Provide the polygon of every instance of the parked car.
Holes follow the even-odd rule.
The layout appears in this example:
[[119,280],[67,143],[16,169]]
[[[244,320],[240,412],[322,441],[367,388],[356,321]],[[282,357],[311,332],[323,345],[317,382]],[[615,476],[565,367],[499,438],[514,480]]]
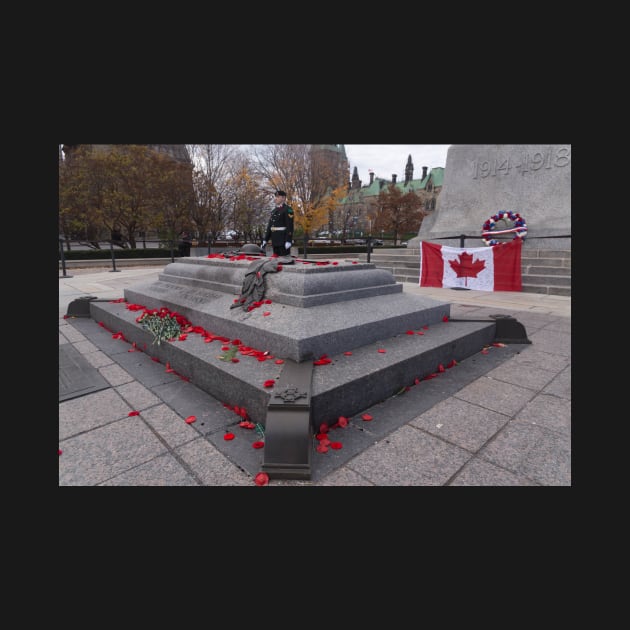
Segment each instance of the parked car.
[[384,245],[384,241],[380,239],[373,239],[372,241],[372,245],[375,246],[382,246]]

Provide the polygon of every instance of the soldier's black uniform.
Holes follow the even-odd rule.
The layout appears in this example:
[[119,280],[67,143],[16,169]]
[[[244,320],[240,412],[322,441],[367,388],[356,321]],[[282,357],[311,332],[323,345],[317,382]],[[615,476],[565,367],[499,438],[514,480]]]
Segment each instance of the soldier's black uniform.
[[[284,244],[293,242],[294,220],[294,210],[284,202],[274,207],[270,216],[264,239],[265,244],[270,241],[273,247],[274,254],[280,256],[288,256],[290,253],[290,244],[288,249]],[[276,191],[276,198],[281,197],[286,198],[286,194],[282,191]]]

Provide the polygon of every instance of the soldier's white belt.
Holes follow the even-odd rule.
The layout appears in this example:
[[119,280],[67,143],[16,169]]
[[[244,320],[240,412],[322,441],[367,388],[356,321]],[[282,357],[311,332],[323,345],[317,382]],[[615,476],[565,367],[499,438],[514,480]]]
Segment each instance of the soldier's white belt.
[[282,231],[286,230],[286,227],[271,227],[271,231]]

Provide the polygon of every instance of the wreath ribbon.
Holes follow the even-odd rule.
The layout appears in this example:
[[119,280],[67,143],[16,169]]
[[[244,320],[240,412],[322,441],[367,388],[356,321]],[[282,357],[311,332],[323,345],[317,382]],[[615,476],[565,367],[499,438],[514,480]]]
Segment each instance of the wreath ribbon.
[[[514,233],[514,239],[519,238],[523,239],[527,234],[527,226],[524,218],[519,213],[515,213],[511,211],[500,211],[484,222],[481,235],[483,242],[488,246],[494,246],[500,242],[493,238],[486,238],[495,235]],[[505,217],[513,222],[513,227],[505,230],[494,230],[497,221],[504,219]]]

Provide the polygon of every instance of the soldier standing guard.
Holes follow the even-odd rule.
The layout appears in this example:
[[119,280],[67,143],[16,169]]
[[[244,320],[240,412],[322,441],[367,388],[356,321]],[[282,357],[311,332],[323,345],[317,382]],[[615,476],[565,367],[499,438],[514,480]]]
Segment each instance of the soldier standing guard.
[[286,192],[278,189],[275,193],[275,206],[272,211],[261,247],[264,250],[269,239],[273,247],[274,255],[281,256],[289,256],[292,243],[294,224],[294,212],[292,208],[286,204]]

